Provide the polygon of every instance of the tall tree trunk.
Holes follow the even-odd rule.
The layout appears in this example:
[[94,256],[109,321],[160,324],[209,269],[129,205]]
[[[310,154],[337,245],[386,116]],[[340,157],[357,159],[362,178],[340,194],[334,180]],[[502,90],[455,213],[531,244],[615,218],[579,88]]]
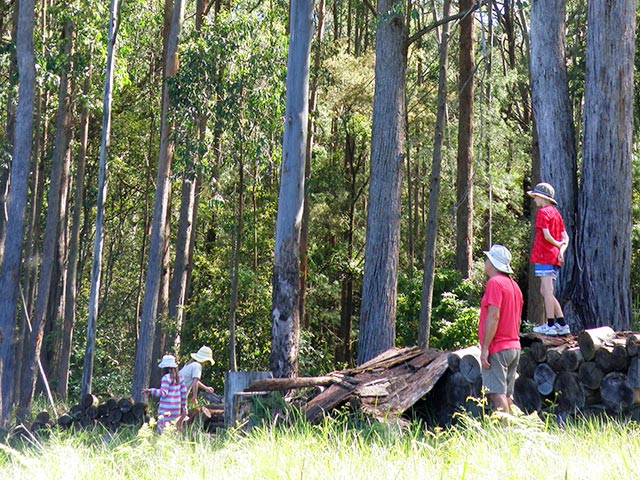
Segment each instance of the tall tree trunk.
[[98,193],[96,211],[95,229],[88,313],[86,342],[81,389],[83,395],[90,393],[92,389],[93,367],[95,355],[95,347],[99,301],[104,239],[104,204],[107,192],[107,179],[108,151],[110,143],[111,113],[114,69],[116,54],[116,48],[117,34],[120,26],[121,6],[121,0],[111,0],[106,65],[103,93],[103,105],[102,128],[98,180]]
[[565,43],[566,18],[565,0],[534,0],[531,6],[530,26],[531,70],[531,89],[532,105],[537,133],[540,162],[539,178],[544,182],[550,183],[555,189],[555,197],[564,220],[566,230],[572,242],[565,254],[565,262],[560,272],[557,283],[558,296],[561,302],[568,292],[566,288],[572,285],[572,276],[575,257],[575,247],[573,243],[575,228],[577,193],[577,164],[572,109],[567,80]]
[[[474,15],[470,12],[460,22],[459,70],[459,111],[456,198],[456,269],[462,274],[463,278],[470,278],[473,262],[473,126],[474,80],[475,69],[474,60]],[[469,10],[473,5],[473,0],[461,0],[459,7],[461,12]]]
[[405,81],[407,58],[405,27],[405,19],[399,12],[403,12],[403,2],[395,0],[379,0],[377,9],[375,83],[371,148],[370,181],[366,235],[365,257],[357,364],[361,364],[395,345],[396,302],[400,228],[399,224],[405,137],[404,139]]
[[232,241],[230,282],[231,286],[229,323],[229,367],[230,371],[237,371],[236,344],[236,314],[238,299],[239,268],[243,229],[244,201],[244,170],[243,153],[240,151],[238,168],[237,201],[237,206],[235,226],[233,233]]
[[318,86],[317,76],[320,69],[322,57],[322,43],[324,31],[325,5],[325,0],[320,0],[317,9],[317,27],[315,43],[316,50],[315,51],[309,99],[309,112],[307,132],[307,141],[305,157],[305,195],[304,202],[300,244],[300,321],[303,329],[307,324],[306,317],[306,291],[308,274],[307,270],[308,262],[308,238],[310,203],[309,186],[309,180],[311,173],[311,166],[314,136],[316,127],[315,122],[315,116]]
[[[31,409],[44,332],[53,288],[57,286],[58,279],[54,277],[54,271],[58,257],[60,226],[63,204],[67,200],[63,196],[68,173],[65,169],[69,143],[70,115],[69,74],[68,69],[63,69],[60,75],[59,94],[59,102],[56,118],[56,132],[52,157],[49,190],[47,197],[47,210],[42,250],[42,258],[36,298],[28,349],[25,353],[24,368],[20,391],[19,412],[20,416],[28,413]],[[69,22],[67,22],[63,31],[64,47],[64,53],[70,60],[72,41]]]
[[[180,338],[184,317],[184,309],[187,299],[187,291],[191,269],[193,248],[195,237],[198,199],[200,190],[200,172],[197,164],[192,163],[187,166],[182,182],[181,201],[175,252],[175,257],[170,288],[168,317],[172,330],[168,332],[166,341],[168,350],[178,353],[180,345]],[[196,31],[201,32],[202,25],[204,16],[210,5],[206,0],[198,0],[196,7]],[[198,133],[200,141],[200,145],[204,145],[206,130],[206,117],[203,113],[198,120]]]
[[142,401],[142,394],[141,390],[149,385],[154,335],[155,333],[159,294],[162,271],[166,229],[167,212],[169,201],[171,184],[170,180],[171,165],[173,154],[172,126],[168,114],[170,105],[169,86],[169,79],[175,76],[178,68],[178,42],[184,16],[184,5],[183,0],[175,0],[165,63],[165,77],[163,81],[160,146],[157,170],[155,197],[145,284],[145,289],[140,322],[140,334],[136,350],[132,388],[132,395],[135,401]]
[[578,219],[576,241],[575,299],[580,328],[589,328],[608,324],[616,330],[629,330],[631,321],[630,267],[631,263],[631,172],[633,135],[633,85],[637,2],[633,0],[613,0],[608,2],[589,2],[584,105],[584,124],[581,184],[578,202]]
[[[57,374],[56,393],[62,398],[66,398],[68,384],[73,332],[75,322],[76,300],[78,288],[78,255],[80,247],[80,236],[84,198],[84,183],[89,126],[89,111],[87,102],[83,102],[80,121],[80,143],[77,155],[77,161],[75,181],[75,192],[69,246],[69,255],[67,269],[67,278],[65,296],[64,320],[61,351]],[[90,63],[83,87],[83,94],[88,96],[90,88],[90,80],[92,68]]]
[[304,199],[305,155],[307,142],[310,52],[313,29],[313,0],[291,0],[291,28],[287,69],[285,121],[283,139],[283,155],[280,176],[280,187],[276,225],[271,319],[272,323],[272,348],[270,360],[270,368],[275,377],[296,377],[298,370],[299,329],[300,320],[299,299],[300,282],[299,267],[301,221]]
[[2,381],[0,385],[1,411],[1,426],[7,425],[11,413],[14,384],[13,369],[9,360],[13,357],[14,332],[20,275],[20,268],[28,187],[28,178],[33,136],[33,120],[35,85],[35,57],[33,43],[34,21],[34,0],[20,0],[16,41],[19,79],[18,101],[11,171],[11,185],[7,201],[8,207],[7,227],[4,252],[0,269],[0,289],[3,293],[0,297],[0,337],[1,345],[0,374]]
[[[3,256],[7,221],[7,200],[10,178],[10,170],[11,166],[9,162],[5,165],[0,165],[0,258]],[[16,112],[14,88],[9,88],[6,100],[6,118],[5,137],[7,140],[7,153],[11,152],[13,146],[12,144],[15,134]],[[17,53],[15,50],[10,53],[9,60],[9,69],[7,77],[11,85],[14,85],[18,75]],[[16,0],[11,17],[11,38],[16,40],[19,20],[19,0]]]
[[[428,348],[431,328],[431,312],[433,295],[438,217],[438,209],[440,194],[440,187],[442,156],[442,149],[446,119],[447,80],[448,60],[449,26],[448,22],[443,24],[439,52],[439,67],[436,123],[434,129],[434,142],[430,180],[429,202],[424,255],[424,270],[422,286],[419,322],[418,345],[422,348]],[[450,9],[450,0],[445,0],[443,6],[443,17],[448,17]]]

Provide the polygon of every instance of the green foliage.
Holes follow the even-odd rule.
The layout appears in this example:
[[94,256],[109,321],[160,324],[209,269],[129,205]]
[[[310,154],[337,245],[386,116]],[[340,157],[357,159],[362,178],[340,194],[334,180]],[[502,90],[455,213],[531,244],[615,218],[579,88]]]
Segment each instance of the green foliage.
[[[446,350],[452,350],[477,343],[478,304],[482,287],[476,282],[469,280],[462,280],[459,271],[448,269],[436,269],[434,280],[434,287],[431,318],[431,326],[430,347]],[[418,320],[419,314],[422,283],[422,275],[411,277],[400,275],[398,289],[398,302],[396,332],[398,344],[403,345],[417,345]]]

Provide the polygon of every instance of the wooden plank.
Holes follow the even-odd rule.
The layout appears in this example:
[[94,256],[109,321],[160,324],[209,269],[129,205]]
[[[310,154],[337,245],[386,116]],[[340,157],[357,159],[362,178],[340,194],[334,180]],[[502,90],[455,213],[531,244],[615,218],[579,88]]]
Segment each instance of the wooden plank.
[[349,398],[353,396],[354,386],[349,386],[341,384],[334,384],[308,402],[303,406],[302,411],[307,419],[309,421],[313,423],[321,418],[324,413],[331,410],[344,403]]

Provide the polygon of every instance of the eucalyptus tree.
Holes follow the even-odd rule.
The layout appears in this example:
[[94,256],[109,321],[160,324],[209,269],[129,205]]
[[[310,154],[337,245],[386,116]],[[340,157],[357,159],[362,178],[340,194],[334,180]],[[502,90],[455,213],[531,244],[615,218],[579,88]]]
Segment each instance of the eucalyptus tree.
[[99,160],[99,165],[96,212],[89,300],[86,341],[81,389],[82,395],[92,392],[92,383],[99,301],[103,257],[104,235],[104,218],[105,202],[107,191],[107,172],[109,148],[111,137],[111,111],[117,38],[120,24],[122,0],[111,0],[107,41],[107,51],[103,95],[102,127]]
[[47,208],[37,291],[27,349],[24,353],[22,378],[20,384],[19,410],[22,416],[30,410],[34,394],[38,369],[42,370],[40,363],[40,357],[45,327],[52,308],[57,310],[60,292],[58,285],[62,280],[56,267],[63,262],[62,255],[65,248],[62,224],[65,214],[68,189],[69,161],[69,151],[71,120],[70,90],[71,56],[73,44],[73,24],[70,18],[65,18],[62,34],[62,49],[66,64],[59,73],[58,100],[58,108],[56,114],[56,129],[47,197]]
[[140,321],[140,333],[136,350],[132,388],[132,397],[138,401],[142,399],[142,389],[147,387],[149,383],[153,344],[156,326],[165,241],[167,232],[167,216],[171,184],[171,165],[173,154],[172,122],[168,115],[171,99],[169,92],[169,80],[176,75],[178,67],[178,43],[184,17],[184,0],[175,0],[170,30],[164,62],[164,71],[160,136],[160,145],[157,170],[155,196],[145,283],[145,290]]
[[375,82],[372,124],[369,198],[368,203],[364,269],[357,363],[361,364],[395,345],[395,323],[399,245],[400,198],[402,179],[402,167],[404,159],[405,77],[407,61],[406,28],[402,2],[397,0],[378,0],[377,11]]
[[[561,301],[567,298],[572,281],[575,253],[574,239],[577,199],[577,161],[573,115],[567,75],[566,58],[566,0],[537,0],[531,3],[530,20],[530,63],[531,97],[538,143],[540,171],[533,176],[554,186],[559,208],[565,222],[565,227],[571,241],[570,247],[565,254],[565,262],[559,274],[557,285]],[[530,289],[530,294],[539,295]]]
[[401,2],[392,0],[379,0],[377,9],[375,84],[371,149],[371,173],[367,217],[365,259],[357,363],[361,364],[395,345],[395,334],[399,240],[400,199],[405,142],[404,130],[407,47],[436,26],[472,14],[482,3],[475,3],[467,10],[428,25],[409,36]]
[[300,327],[300,280],[299,275],[300,239],[304,197],[304,187],[307,135],[310,53],[313,30],[313,0],[292,0],[290,12],[290,34],[287,66],[286,101],[279,197],[276,222],[271,320],[272,326],[272,348],[270,360],[270,369],[276,377],[297,377]]
[[475,31],[474,24],[475,20],[473,12],[470,8],[475,4],[474,0],[460,0],[459,5],[459,10],[467,13],[460,21],[458,61],[459,66],[458,97],[459,101],[458,116],[458,135],[456,191],[456,267],[465,279],[470,276],[473,263],[473,197],[474,175],[473,143],[474,115],[473,111],[474,103],[474,84],[475,66],[474,57]]
[[14,334],[20,276],[20,269],[28,188],[28,178],[33,136],[33,119],[35,84],[35,56],[33,43],[34,23],[34,0],[20,0],[18,4],[18,23],[16,41],[19,80],[18,101],[16,113],[16,122],[11,169],[11,184],[7,201],[7,229],[4,252],[0,269],[0,286],[3,293],[0,297],[0,372],[1,380],[0,387],[1,411],[0,424],[6,425],[9,420],[13,401],[14,378],[13,360]]
[[581,180],[578,202],[574,301],[580,327],[588,328],[603,325],[610,325],[616,330],[629,330],[631,322],[630,268],[631,264],[631,198],[633,130],[634,67],[637,0],[614,0],[609,2],[588,2],[586,63]]
[[[448,63],[449,29],[448,23],[444,23],[441,30],[439,48],[439,66],[436,122],[434,128],[434,137],[432,163],[429,184],[429,198],[424,256],[424,268],[420,306],[418,344],[422,348],[428,348],[429,344],[435,268],[436,244],[438,217],[438,207],[440,199],[442,152],[446,119],[447,102],[447,81]],[[442,17],[448,17],[450,9],[450,0],[444,0]]]

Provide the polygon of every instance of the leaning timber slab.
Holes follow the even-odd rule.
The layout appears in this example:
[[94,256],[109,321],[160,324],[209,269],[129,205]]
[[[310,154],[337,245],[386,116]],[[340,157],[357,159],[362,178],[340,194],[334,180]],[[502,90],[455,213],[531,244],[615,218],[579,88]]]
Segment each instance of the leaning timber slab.
[[350,383],[332,385],[312,399],[303,406],[303,411],[307,419],[312,422],[317,421],[323,414],[357,397],[360,410],[377,418],[385,418],[390,415],[399,416],[430,392],[434,385],[447,370],[447,360],[448,352],[432,349],[422,350],[416,347],[408,348],[392,349],[356,368],[341,372],[357,380],[356,386]]

